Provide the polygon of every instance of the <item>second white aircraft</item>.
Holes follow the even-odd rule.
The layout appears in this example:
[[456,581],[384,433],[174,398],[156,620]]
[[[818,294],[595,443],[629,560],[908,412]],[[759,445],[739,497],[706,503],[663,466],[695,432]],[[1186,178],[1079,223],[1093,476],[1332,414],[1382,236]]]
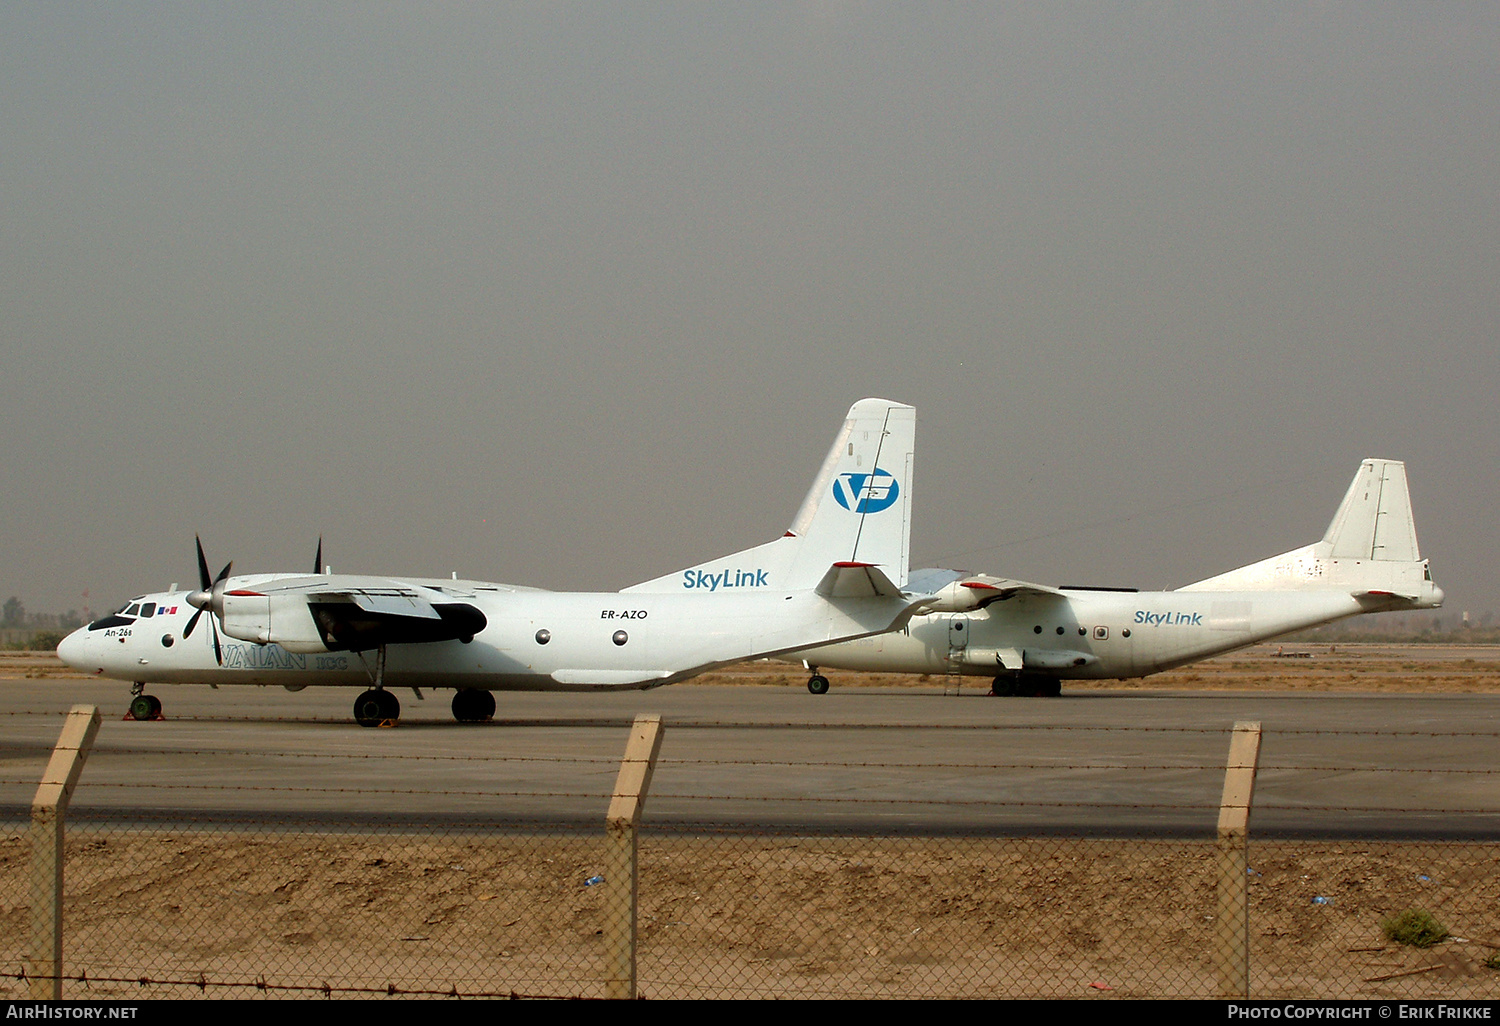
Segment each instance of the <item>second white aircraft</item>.
[[1321,541],[1168,592],[1053,587],[994,577],[937,570],[915,571],[907,588],[937,593],[934,601],[900,631],[796,653],[812,672],[808,687],[816,695],[829,690],[820,668],[993,678],[994,695],[1058,695],[1063,680],[1144,677],[1298,630],[1364,613],[1440,607],[1443,597],[1419,551],[1403,462],[1370,458],[1362,464]]

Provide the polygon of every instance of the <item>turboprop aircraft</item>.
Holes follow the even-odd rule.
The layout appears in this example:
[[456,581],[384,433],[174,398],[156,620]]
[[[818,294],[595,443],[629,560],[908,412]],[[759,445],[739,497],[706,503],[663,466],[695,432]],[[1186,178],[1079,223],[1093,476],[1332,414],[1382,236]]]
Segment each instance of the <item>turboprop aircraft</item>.
[[453,713],[460,722],[491,718],[496,690],[643,689],[680,681],[719,666],[901,627],[926,596],[905,595],[897,585],[907,577],[915,414],[912,407],[877,398],[855,402],[788,531],[771,542],[653,579],[615,593],[566,593],[466,580],[333,575],[322,564],[321,542],[312,574],[230,575],[232,562],[213,578],[198,543],[199,589],[140,595],[116,612],[70,634],[57,648],[65,663],[99,675],[133,682],[131,714],[136,719],[160,718],[162,704],[145,690],[148,683],[280,684],[293,692],[310,685],[364,686],[354,705],[355,720],[366,726],[395,723],[401,710],[392,688],[454,687]]
[[992,694],[1057,696],[1063,680],[1145,677],[1284,634],[1363,613],[1440,607],[1443,597],[1419,551],[1403,462],[1372,459],[1363,462],[1321,541],[1170,591],[1046,586],[1008,579],[943,570],[915,570],[906,587],[935,594],[921,614],[891,633],[807,650],[790,656],[810,669],[809,691],[821,695],[830,687],[820,668],[993,677]]

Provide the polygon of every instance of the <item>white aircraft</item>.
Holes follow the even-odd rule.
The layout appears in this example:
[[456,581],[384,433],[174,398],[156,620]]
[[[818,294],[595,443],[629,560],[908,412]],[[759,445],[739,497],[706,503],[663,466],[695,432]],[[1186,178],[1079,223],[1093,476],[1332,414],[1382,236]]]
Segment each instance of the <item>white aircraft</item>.
[[[322,564],[321,542],[312,575],[278,574],[230,576],[231,563],[212,579],[199,543],[200,589],[143,595],[64,638],[57,651],[67,664],[99,675],[134,682],[131,715],[138,719],[158,718],[162,704],[145,690],[147,683],[280,684],[295,692],[309,685],[364,686],[353,707],[356,720],[366,727],[395,721],[401,712],[393,687],[454,687],[453,713],[460,722],[489,719],[495,711],[494,690],[578,690],[648,688],[683,680],[719,666],[888,630],[903,625],[925,598],[906,594],[896,585],[907,577],[915,414],[911,407],[878,398],[855,403],[789,529],[774,541],[644,582],[617,593],[561,593],[473,581],[333,575]],[[195,630],[206,611],[209,630]]]
[[1436,608],[1444,598],[1419,552],[1404,467],[1400,461],[1364,460],[1322,541],[1172,591],[1055,587],[943,570],[915,571],[906,586],[936,596],[902,630],[792,654],[813,673],[807,687],[817,695],[830,686],[819,668],[994,677],[992,694],[1056,696],[1063,680],[1144,677],[1305,628],[1368,612]]

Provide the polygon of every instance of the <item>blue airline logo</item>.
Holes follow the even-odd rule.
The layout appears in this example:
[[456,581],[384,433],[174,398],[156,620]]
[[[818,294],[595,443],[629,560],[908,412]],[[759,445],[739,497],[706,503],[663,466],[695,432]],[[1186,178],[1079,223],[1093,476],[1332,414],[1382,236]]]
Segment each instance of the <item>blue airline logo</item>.
[[833,492],[835,499],[842,507],[858,514],[877,513],[892,506],[900,495],[899,486],[894,476],[877,467],[872,473],[847,473],[839,475],[834,481]]

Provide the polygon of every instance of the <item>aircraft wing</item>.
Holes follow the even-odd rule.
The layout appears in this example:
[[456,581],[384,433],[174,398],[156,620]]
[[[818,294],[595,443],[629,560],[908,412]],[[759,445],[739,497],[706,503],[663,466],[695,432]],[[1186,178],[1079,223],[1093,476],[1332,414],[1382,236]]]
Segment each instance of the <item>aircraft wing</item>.
[[224,592],[220,620],[226,635],[258,643],[276,643],[291,651],[365,651],[385,645],[443,641],[471,637],[483,629],[488,620],[476,606],[436,588],[387,578],[327,576],[284,578]]
[[1021,595],[1052,597],[1066,597],[1066,593],[1058,588],[983,574],[960,575],[949,571],[919,571],[912,574],[913,584],[920,579],[925,583],[933,583],[938,579],[935,575],[942,573],[951,575],[950,583],[932,590],[933,597],[923,608],[923,612],[965,612],[981,609],[991,604]]

